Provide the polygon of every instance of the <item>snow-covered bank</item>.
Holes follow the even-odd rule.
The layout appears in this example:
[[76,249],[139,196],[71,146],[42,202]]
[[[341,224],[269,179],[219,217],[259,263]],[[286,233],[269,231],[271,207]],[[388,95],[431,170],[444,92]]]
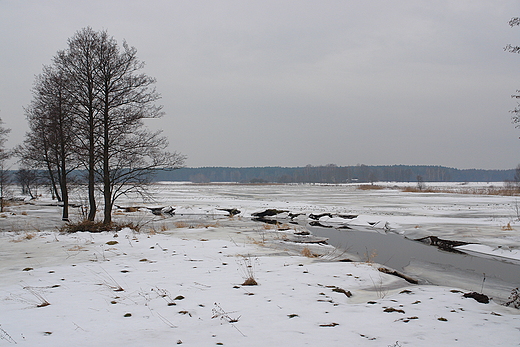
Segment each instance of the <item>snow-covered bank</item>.
[[[520,341],[520,311],[493,303],[484,304],[465,297],[459,286],[412,285],[401,278],[378,271],[379,265],[370,263],[370,253],[364,262],[340,262],[346,255],[328,246],[286,243],[287,234],[251,220],[253,213],[273,209],[316,215],[327,213],[317,221],[337,226],[344,224],[379,233],[392,232],[407,236],[435,235],[442,238],[481,243],[485,248],[466,247],[465,251],[515,253],[520,243],[514,197],[401,192],[393,189],[373,191],[359,190],[352,186],[287,185],[283,186],[161,184],[154,187],[154,201],[141,201],[130,197],[118,205],[136,207],[137,212],[115,211],[115,219],[135,221],[142,226],[141,232],[98,233],[59,234],[55,229],[59,222],[59,208],[43,200],[31,205],[12,206],[0,221],[0,345],[54,346],[65,345],[90,346],[169,346],[173,344],[196,346],[216,345],[235,346],[304,345],[334,346],[347,344],[356,346],[515,345]],[[156,216],[149,210],[156,207],[171,207],[175,213]],[[420,275],[426,267],[410,258],[409,270]],[[251,273],[258,282],[258,286],[243,286],[244,281]],[[225,209],[240,209],[240,214],[230,218]],[[286,223],[293,231],[304,232],[304,228]]]
[[[0,238],[0,301],[0,333],[2,345],[53,346],[65,345],[86,346],[169,346],[175,344],[194,346],[240,346],[309,345],[332,346],[347,344],[359,346],[385,346],[480,345],[509,346],[517,344],[520,339],[520,311],[493,303],[482,304],[470,298],[465,298],[458,288],[430,286],[414,286],[397,277],[379,272],[373,264],[323,261],[249,242],[248,231],[208,227],[197,229],[182,228],[160,233],[134,233],[127,229],[118,233],[83,233],[60,235],[55,233],[21,234],[3,233]],[[254,275],[258,286],[242,286],[248,275]]]

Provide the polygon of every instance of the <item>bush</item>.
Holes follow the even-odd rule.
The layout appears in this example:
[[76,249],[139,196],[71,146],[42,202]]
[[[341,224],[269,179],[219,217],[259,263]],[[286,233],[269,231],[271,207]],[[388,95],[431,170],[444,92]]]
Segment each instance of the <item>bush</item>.
[[92,232],[115,231],[119,231],[125,228],[129,228],[133,230],[138,232],[140,230],[140,226],[131,222],[123,223],[113,222],[109,224],[104,224],[103,222],[97,221],[82,220],[78,222],[70,222],[62,226],[58,231],[66,233],[85,232]]
[[513,289],[510,296],[509,297],[509,301],[505,303],[505,306],[511,306],[515,308],[520,309],[520,292],[519,288],[514,288],[516,289]]

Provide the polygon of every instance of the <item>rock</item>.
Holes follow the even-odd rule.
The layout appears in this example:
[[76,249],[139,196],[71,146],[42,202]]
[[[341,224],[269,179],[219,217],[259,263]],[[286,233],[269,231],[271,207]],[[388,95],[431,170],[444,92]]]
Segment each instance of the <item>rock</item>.
[[489,297],[483,294],[475,292],[468,292],[463,295],[463,297],[468,298],[472,298],[478,302],[481,303],[488,304],[490,300]]

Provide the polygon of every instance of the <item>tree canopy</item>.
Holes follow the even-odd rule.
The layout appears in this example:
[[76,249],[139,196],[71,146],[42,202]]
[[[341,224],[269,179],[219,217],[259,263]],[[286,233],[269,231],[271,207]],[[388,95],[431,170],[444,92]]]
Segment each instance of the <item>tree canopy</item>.
[[43,71],[36,79],[33,89],[33,99],[25,111],[30,129],[23,144],[18,150],[24,163],[30,167],[47,170],[51,182],[58,182],[64,205],[63,219],[67,220],[68,192],[67,183],[70,172],[79,167],[85,170],[88,189],[89,211],[87,219],[92,221],[96,218],[97,205],[95,192],[98,188],[102,192],[104,207],[104,224],[110,224],[112,207],[118,197],[131,191],[142,192],[151,174],[159,169],[173,169],[182,167],[185,157],[179,153],[167,151],[168,141],[159,131],[154,132],[145,128],[144,119],[163,117],[162,108],[154,103],[161,98],[155,87],[155,79],[141,72],[145,63],[137,59],[137,50],[124,42],[120,45],[105,31],[95,31],[89,26],[75,33],[69,40],[66,48],[57,52],[51,65],[44,67]]

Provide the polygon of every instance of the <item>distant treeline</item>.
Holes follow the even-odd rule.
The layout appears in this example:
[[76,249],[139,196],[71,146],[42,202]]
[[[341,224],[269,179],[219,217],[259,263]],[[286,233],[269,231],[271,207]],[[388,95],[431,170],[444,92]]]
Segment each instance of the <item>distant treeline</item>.
[[258,183],[339,183],[362,182],[390,181],[401,182],[415,182],[419,179],[426,182],[497,182],[514,180],[515,169],[505,170],[460,169],[438,166],[411,166],[405,165],[383,166],[375,166],[359,165],[342,167],[332,164],[324,166],[288,167],[248,167],[244,168],[222,167],[184,168],[176,170],[156,172],[155,181],[187,181],[197,183],[223,182]]

